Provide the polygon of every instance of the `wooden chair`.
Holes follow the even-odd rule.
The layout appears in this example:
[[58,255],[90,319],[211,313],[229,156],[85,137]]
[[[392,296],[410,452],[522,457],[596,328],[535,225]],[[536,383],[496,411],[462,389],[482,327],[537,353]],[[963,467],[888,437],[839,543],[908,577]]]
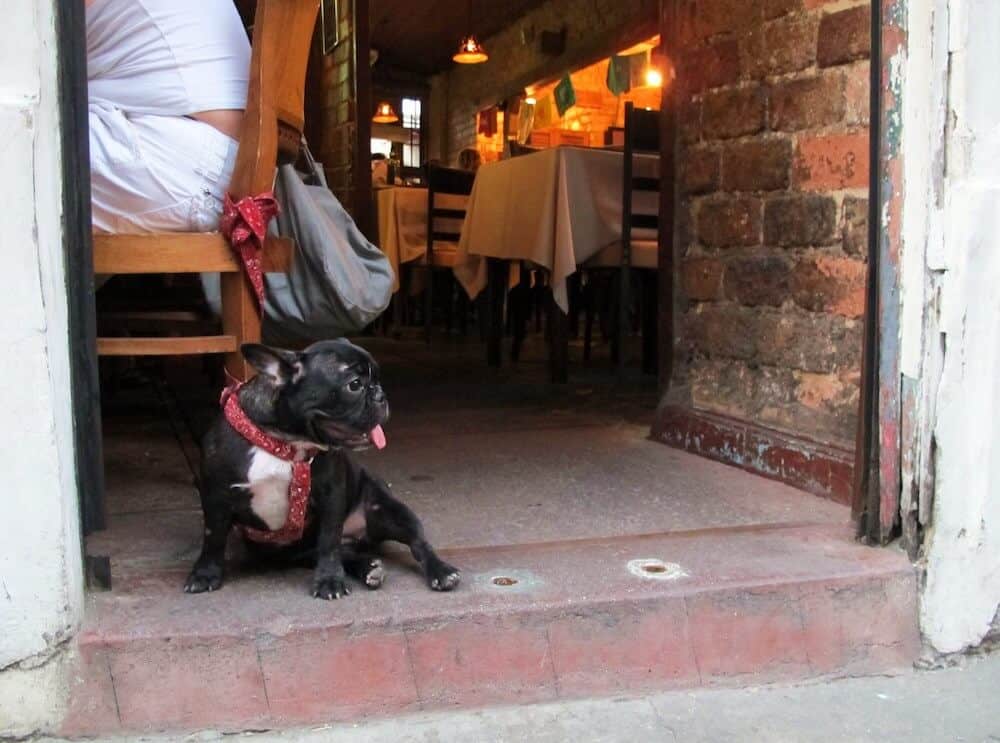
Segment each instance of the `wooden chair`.
[[[584,267],[590,271],[605,269],[617,271],[618,284],[613,308],[612,355],[620,372],[623,368],[625,360],[624,344],[630,329],[631,290],[633,269],[640,270],[642,291],[641,304],[641,317],[643,344],[643,370],[648,373],[655,373],[657,343],[656,334],[658,247],[658,238],[634,239],[633,231],[639,229],[659,231],[658,197],[653,211],[638,212],[635,205],[635,195],[643,192],[660,194],[660,178],[634,175],[634,159],[639,154],[660,154],[660,112],[635,108],[633,103],[627,101],[625,111],[621,242],[602,251],[587,262]],[[584,357],[589,360],[593,323],[593,309],[591,305],[585,321]]]
[[473,172],[436,166],[427,166],[428,221],[426,254],[416,264],[427,268],[427,281],[424,300],[425,304],[424,315],[426,340],[430,343],[432,321],[434,270],[452,270],[457,263],[457,244],[460,238],[461,224],[465,218],[468,198],[472,191],[475,176]]
[[[98,274],[163,274],[221,272],[222,314],[222,334],[214,336],[97,338],[99,356],[147,356],[225,354],[225,368],[235,379],[246,380],[252,372],[239,353],[241,344],[260,340],[261,318],[257,300],[240,263],[221,233],[157,233],[149,234],[94,234],[94,271]],[[277,165],[292,162],[298,157],[304,121],[304,92],[307,61],[320,0],[257,0],[253,29],[252,56],[246,113],[230,191],[235,200],[272,189]],[[291,240],[268,238],[264,246],[264,271],[288,271],[293,248]]]

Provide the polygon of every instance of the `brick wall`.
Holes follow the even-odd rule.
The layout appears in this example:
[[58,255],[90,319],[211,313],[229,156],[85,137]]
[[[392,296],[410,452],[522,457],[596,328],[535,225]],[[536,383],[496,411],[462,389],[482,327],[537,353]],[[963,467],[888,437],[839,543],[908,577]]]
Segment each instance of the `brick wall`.
[[355,168],[361,166],[370,169],[369,163],[354,163],[359,110],[354,96],[353,19],[355,3],[351,0],[343,0],[338,3],[340,42],[331,53],[323,56],[320,87],[322,91],[322,138],[317,158],[323,164],[330,189],[352,214],[356,209],[354,189]]
[[679,190],[680,344],[674,386],[697,408],[845,446],[853,440],[858,398],[867,230],[869,5],[867,0],[679,0],[678,53]]
[[[485,64],[470,66],[456,65],[447,72],[448,82],[447,110],[448,136],[443,150],[447,160],[454,163],[461,149],[475,145],[475,116],[477,112],[522,91],[525,86],[550,80],[657,33],[659,0],[594,0],[584,3],[577,0],[549,0],[483,43],[491,57]],[[540,49],[540,35],[543,30],[559,30],[564,24],[567,30],[566,51],[558,57],[544,55]]]

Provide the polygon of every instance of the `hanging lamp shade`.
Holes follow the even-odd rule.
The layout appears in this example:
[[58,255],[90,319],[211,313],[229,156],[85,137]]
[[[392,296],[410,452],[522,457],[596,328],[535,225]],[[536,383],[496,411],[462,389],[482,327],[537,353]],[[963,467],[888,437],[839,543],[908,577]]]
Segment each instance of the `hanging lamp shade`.
[[389,102],[383,101],[377,105],[375,114],[371,120],[375,123],[383,123],[388,124],[400,121],[398,115]]
[[488,60],[488,54],[473,34],[463,38],[457,53],[452,57],[454,61],[461,64],[475,64],[482,63]]

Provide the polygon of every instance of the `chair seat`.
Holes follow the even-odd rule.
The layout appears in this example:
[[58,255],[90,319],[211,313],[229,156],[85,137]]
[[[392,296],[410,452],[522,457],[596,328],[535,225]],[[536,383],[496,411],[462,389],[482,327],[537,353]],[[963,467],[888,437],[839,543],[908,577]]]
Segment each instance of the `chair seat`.
[[[109,234],[95,233],[93,237],[94,270],[96,274],[169,274],[213,272],[234,273],[241,271],[242,267],[227,240],[219,233],[179,233]],[[269,236],[265,241],[263,252],[264,272],[287,272],[290,268],[295,243],[287,238]]]
[[[658,265],[658,256],[659,248],[657,240],[634,240],[631,245],[631,257],[630,264],[633,268],[648,269],[656,269]],[[621,266],[622,250],[621,242],[617,242],[608,246],[583,263],[583,268],[617,268]]]

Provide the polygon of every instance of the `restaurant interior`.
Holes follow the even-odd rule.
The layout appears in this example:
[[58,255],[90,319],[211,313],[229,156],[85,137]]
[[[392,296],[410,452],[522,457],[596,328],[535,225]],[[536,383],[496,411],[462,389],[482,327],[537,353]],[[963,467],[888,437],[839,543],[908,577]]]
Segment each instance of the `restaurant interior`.
[[[659,187],[675,175],[661,170],[663,110],[683,61],[668,62],[661,43],[660,3],[640,0],[609,4],[546,0],[456,3],[444,0],[324,2],[305,82],[305,134],[333,192],[394,269],[393,300],[379,318],[349,336],[376,356],[392,410],[386,450],[359,455],[424,520],[429,537],[445,556],[471,564],[468,585],[503,569],[514,584],[536,580],[517,566],[516,546],[564,544],[571,563],[592,540],[621,540],[614,557],[640,550],[649,535],[716,533],[806,524],[842,527],[850,519],[843,484],[849,481],[858,375],[851,356],[840,366],[788,371],[790,353],[758,364],[766,349],[753,336],[786,337],[760,324],[784,311],[800,316],[801,293],[784,302],[724,295],[710,264],[734,245],[733,268],[761,247],[737,234],[744,222],[712,187],[693,187],[700,222],[679,214],[677,231],[701,229],[685,298],[662,292],[676,283],[661,267],[674,264],[674,236],[659,231],[666,204]],[[105,358],[102,372],[107,528],[88,535],[88,554],[109,557],[114,592],[136,601],[181,600],[180,585],[199,547],[202,526],[195,476],[199,436],[215,414],[223,375],[217,357],[151,358]],[[801,429],[821,442],[806,459],[822,462],[823,476],[800,476],[775,448],[757,447],[776,462],[759,468],[741,450],[752,439],[744,422],[736,440],[722,434],[729,419],[759,423],[792,440]],[[119,277],[97,301],[105,320],[122,319],[117,307],[152,293],[134,277]],[[412,560],[391,552],[389,590],[418,591]],[[809,324],[810,342],[852,343],[859,332],[855,315],[836,333]],[[713,345],[710,353],[674,340],[674,325],[692,329]],[[719,202],[735,225],[728,233],[703,218]],[[841,317],[844,297],[809,306],[812,313]],[[680,394],[707,412],[697,419],[674,413]],[[708,130],[704,137],[754,137],[763,129]],[[293,571],[280,590],[294,597],[309,578]],[[728,368],[711,354],[727,343],[740,350]],[[173,280],[164,287],[172,300],[199,289]],[[840,189],[835,208],[845,210],[857,193]],[[154,320],[190,321],[160,307]],[[279,329],[265,327],[264,341],[281,343]],[[292,599],[277,611],[310,611]],[[809,398],[785,394],[785,385],[811,392]],[[781,403],[757,403],[780,388]],[[795,259],[812,260],[811,245]],[[744,313],[731,323],[722,312]]]

